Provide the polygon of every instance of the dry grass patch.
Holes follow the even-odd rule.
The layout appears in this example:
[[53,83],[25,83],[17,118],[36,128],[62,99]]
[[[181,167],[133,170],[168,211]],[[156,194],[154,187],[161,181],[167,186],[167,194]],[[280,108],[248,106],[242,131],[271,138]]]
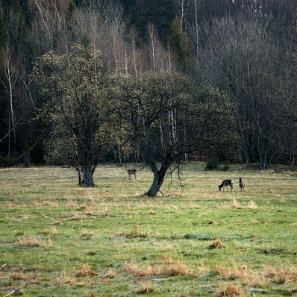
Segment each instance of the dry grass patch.
[[141,287],[137,290],[136,291],[137,294],[146,294],[153,293],[155,291],[152,286],[151,282],[147,281],[147,282],[141,284]]
[[199,209],[200,208],[199,205],[198,206],[195,202],[191,201],[190,201],[188,205],[190,207],[188,208]]
[[107,273],[104,274],[104,277],[110,279],[115,278],[116,277],[116,273],[114,269],[110,268],[107,272]]
[[261,287],[263,288],[269,286],[269,283],[273,282],[279,284],[287,285],[292,284],[296,285],[297,281],[297,267],[293,266],[289,268],[276,268],[272,266],[267,266],[261,271],[253,271],[249,270],[247,266],[245,265],[238,267],[235,262],[232,268],[228,267],[224,267],[219,265],[215,268],[214,272],[220,276],[220,278],[227,280],[234,280],[238,279],[248,287]]
[[214,240],[213,240],[209,246],[208,245],[208,249],[220,249],[225,248],[225,247],[219,238],[218,238]]
[[74,208],[79,206],[77,202],[70,198],[67,198],[66,203],[65,201],[65,206],[69,208]]
[[244,296],[244,292],[241,288],[237,286],[233,286],[232,284],[228,283],[224,288],[220,288],[215,292],[214,297],[232,296]]
[[243,265],[239,267],[238,268],[235,262],[234,265],[232,268],[228,267],[227,268],[220,265],[217,265],[214,272],[220,276],[220,278],[227,280],[232,280],[239,279],[244,280],[247,282],[249,278],[251,278],[252,273],[249,271],[247,266],[245,265]]
[[253,209],[258,208],[257,204],[253,201],[251,201],[249,202],[247,207]]
[[140,267],[135,264],[125,264],[122,269],[122,271],[133,274],[135,276],[145,277],[163,275],[171,276],[180,275],[188,275],[190,272],[186,265],[184,264],[180,261],[175,261],[170,258],[164,257],[161,265],[156,265],[150,264],[144,267]]
[[61,272],[61,274],[53,281],[52,286],[63,287],[65,285],[75,285],[77,282],[76,278],[73,276],[65,272]]
[[52,246],[52,242],[50,237],[48,237],[45,239],[40,239],[35,236],[24,236],[19,240],[19,244],[23,246],[34,247],[47,247]]
[[39,283],[39,281],[36,275],[31,273],[16,272],[12,272],[14,273],[11,273],[10,278],[15,281],[19,281],[31,283],[35,283],[35,284]]
[[96,274],[89,264],[88,263],[84,263],[81,268],[77,271],[76,270],[75,276],[78,277],[91,276],[95,276]]
[[232,203],[232,207],[235,208],[241,208],[240,202],[239,202],[235,199],[233,199]]
[[131,238],[146,238],[151,236],[151,235],[145,232],[138,230],[138,226],[134,226],[133,230],[129,231],[130,232],[121,231],[117,233],[116,232],[116,236]]
[[46,207],[55,208],[59,207],[59,203],[57,201],[53,200],[47,200],[43,201],[34,201],[33,200],[32,205],[38,208],[39,207]]
[[81,214],[77,212],[72,212],[71,214],[71,218],[69,219],[74,220],[79,220],[85,217]]
[[81,239],[91,239],[94,235],[94,233],[92,232],[83,232],[80,236]]
[[296,284],[297,282],[297,267],[295,266],[293,266],[289,268],[284,268],[277,270],[275,270],[275,277],[276,283],[281,284],[287,285],[290,284]]

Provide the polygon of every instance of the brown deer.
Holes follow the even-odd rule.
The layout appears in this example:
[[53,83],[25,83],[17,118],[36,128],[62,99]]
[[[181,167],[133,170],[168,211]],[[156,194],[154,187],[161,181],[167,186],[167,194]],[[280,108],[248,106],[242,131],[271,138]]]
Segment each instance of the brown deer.
[[127,172],[130,180],[132,174],[133,175],[135,176],[135,180],[136,178],[136,174],[137,170],[135,169],[128,169],[126,165],[125,167]]
[[245,184],[242,180],[242,177],[239,177],[239,187],[241,191],[244,190]]
[[230,186],[232,192],[233,186],[233,181],[231,180],[223,180],[221,184],[221,185],[218,186],[220,192],[221,191],[222,187],[224,192],[224,187],[228,188],[226,187]]

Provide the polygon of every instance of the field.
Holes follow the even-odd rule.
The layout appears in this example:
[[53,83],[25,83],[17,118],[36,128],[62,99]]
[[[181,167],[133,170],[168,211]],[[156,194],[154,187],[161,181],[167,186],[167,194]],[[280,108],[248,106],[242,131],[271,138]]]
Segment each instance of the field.
[[[297,294],[297,172],[288,167],[262,171],[235,166],[228,171],[205,171],[202,163],[189,163],[182,168],[182,187],[176,174],[162,188],[163,195],[151,199],[143,195],[152,182],[152,174],[142,165],[133,165],[138,171],[137,179],[129,179],[124,167],[119,165],[102,165],[97,168],[94,178],[97,188],[81,188],[77,186],[77,177],[74,169],[57,167],[12,168],[0,170],[0,296],[101,296],[204,296],[293,296]],[[232,178],[235,182],[233,191],[218,192],[218,186],[224,178]],[[238,189],[238,176],[242,176],[247,188],[242,192]]]

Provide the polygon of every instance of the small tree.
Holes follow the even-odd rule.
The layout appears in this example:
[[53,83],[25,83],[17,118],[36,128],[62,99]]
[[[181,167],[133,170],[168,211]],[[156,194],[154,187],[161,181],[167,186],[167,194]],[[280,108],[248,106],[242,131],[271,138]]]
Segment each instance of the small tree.
[[97,165],[109,142],[107,120],[108,80],[107,75],[104,74],[99,51],[94,49],[84,48],[80,46],[74,46],[67,54],[59,55],[52,51],[44,55],[35,63],[34,70],[34,77],[36,82],[40,87],[41,93],[47,97],[41,114],[48,122],[52,128],[49,141],[46,143],[47,159],[58,161],[72,165],[81,166],[83,177],[81,180],[81,186],[94,186],[93,178],[93,174]]

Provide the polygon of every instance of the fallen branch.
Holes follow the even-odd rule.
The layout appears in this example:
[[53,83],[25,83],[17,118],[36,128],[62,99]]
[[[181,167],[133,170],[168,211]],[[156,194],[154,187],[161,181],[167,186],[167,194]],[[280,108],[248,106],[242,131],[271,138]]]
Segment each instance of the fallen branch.
[[6,266],[6,262],[5,264],[3,264],[0,268],[0,270]]
[[5,297],[10,296],[11,295],[20,289],[21,288],[16,288],[16,289],[12,291],[6,295],[3,296]]

